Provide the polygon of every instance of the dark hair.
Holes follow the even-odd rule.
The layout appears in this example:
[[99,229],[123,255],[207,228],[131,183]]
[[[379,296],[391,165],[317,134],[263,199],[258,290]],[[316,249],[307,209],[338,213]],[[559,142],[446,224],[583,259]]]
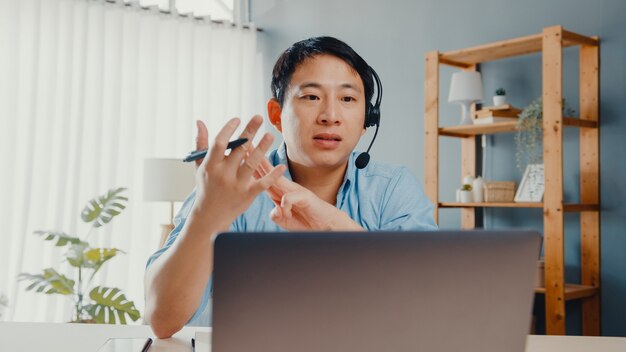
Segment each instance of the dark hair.
[[293,74],[297,66],[305,60],[318,55],[326,54],[334,56],[344,61],[357,72],[363,82],[365,93],[366,102],[370,102],[374,92],[374,82],[370,68],[366,61],[354,51],[351,47],[341,40],[331,37],[323,36],[306,39],[298,42],[294,44],[282,53],[275,64],[273,69],[271,87],[272,95],[278,102],[282,106],[284,102],[285,93],[290,83]]

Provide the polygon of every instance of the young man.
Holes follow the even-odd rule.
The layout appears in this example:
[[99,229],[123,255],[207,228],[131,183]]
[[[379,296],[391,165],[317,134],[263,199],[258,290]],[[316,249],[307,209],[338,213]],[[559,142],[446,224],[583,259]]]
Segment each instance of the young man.
[[[284,52],[275,64],[272,82],[273,97],[268,103],[269,120],[282,134],[285,142],[265,159],[264,155],[272,143],[272,135],[265,134],[255,149],[248,143],[225,156],[225,149],[240,121],[232,119],[219,133],[208,155],[198,167],[195,190],[185,202],[175,220],[176,225],[165,246],[150,257],[146,274],[146,318],[159,338],[170,336],[186,325],[211,325],[212,236],[220,232],[303,230],[351,231],[368,230],[431,230],[436,228],[432,214],[433,208],[413,176],[406,168],[372,163],[362,169],[356,169],[354,148],[365,131],[366,103],[371,100],[374,92],[374,82],[371,69],[364,60],[345,43],[330,37],[317,37],[298,42]],[[252,140],[262,122],[262,117],[256,116],[249,122],[241,136]],[[198,147],[207,147],[206,127],[199,122]]]

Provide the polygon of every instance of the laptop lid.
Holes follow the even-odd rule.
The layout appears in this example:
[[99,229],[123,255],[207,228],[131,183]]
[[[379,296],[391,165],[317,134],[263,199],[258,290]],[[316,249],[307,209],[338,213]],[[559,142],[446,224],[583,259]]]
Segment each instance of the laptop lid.
[[231,233],[219,235],[215,240],[213,310],[213,352],[241,351],[274,352],[318,351],[523,351],[530,324],[536,262],[540,248],[540,236],[537,232],[514,231],[443,231],[437,232],[299,233]]

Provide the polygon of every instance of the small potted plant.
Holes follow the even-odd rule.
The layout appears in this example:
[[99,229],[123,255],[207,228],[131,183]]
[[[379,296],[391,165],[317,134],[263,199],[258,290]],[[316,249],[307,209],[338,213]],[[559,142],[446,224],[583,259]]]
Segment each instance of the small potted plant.
[[458,190],[457,191],[457,201],[461,202],[462,203],[469,203],[473,202],[473,198],[472,187],[470,184],[463,184],[463,186]]
[[504,88],[499,88],[495,90],[495,95],[493,96],[493,100],[494,106],[497,106],[506,104],[506,92]]

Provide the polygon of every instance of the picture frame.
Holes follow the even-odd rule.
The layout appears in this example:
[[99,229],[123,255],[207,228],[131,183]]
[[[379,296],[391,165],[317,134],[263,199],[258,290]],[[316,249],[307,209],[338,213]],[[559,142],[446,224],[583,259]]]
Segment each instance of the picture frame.
[[544,164],[529,164],[527,166],[522,179],[515,195],[514,202],[542,202],[544,193]]

